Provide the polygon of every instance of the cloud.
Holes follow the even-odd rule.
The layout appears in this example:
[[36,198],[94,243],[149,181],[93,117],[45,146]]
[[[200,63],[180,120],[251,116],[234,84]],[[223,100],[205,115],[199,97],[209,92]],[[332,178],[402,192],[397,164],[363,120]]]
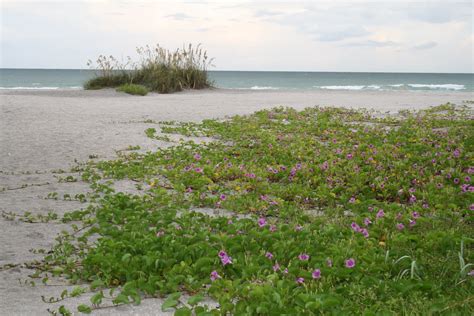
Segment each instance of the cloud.
[[413,46],[414,49],[419,50],[423,50],[430,49],[438,45],[437,43],[433,41],[429,41],[418,45]]
[[341,46],[352,47],[385,47],[398,46],[399,44],[393,41],[385,41],[369,40],[366,40],[357,42],[346,43]]
[[281,12],[273,11],[262,9],[257,11],[256,11],[254,15],[256,17],[268,17],[277,16],[282,14]]
[[174,14],[166,15],[165,18],[171,18],[177,20],[190,20],[195,18],[184,13],[176,13]]

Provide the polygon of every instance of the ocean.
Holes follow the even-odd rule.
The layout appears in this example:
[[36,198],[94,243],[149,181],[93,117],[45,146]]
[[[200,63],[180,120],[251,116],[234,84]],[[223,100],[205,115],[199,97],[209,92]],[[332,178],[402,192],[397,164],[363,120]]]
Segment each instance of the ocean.
[[[474,74],[398,73],[326,72],[280,72],[246,71],[209,71],[209,75],[216,87],[230,89],[271,90],[373,90],[446,91],[453,91],[474,92]],[[95,70],[63,69],[0,69],[0,89],[82,89],[83,82],[95,76]]]

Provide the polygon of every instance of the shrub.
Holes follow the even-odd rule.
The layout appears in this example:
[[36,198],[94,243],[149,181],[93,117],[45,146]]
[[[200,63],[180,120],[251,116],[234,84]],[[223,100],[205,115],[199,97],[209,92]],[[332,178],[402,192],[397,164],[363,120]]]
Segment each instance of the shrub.
[[145,96],[149,91],[145,86],[134,84],[123,84],[117,88],[117,91],[123,92],[134,95],[138,95]]
[[[146,46],[137,48],[137,53],[139,58],[139,62],[133,62],[129,56],[126,63],[120,62],[112,56],[99,55],[95,67],[98,71],[97,77],[89,80],[84,84],[84,89],[99,89],[109,87],[116,87],[126,84],[136,84],[143,85],[151,91],[155,91],[161,93],[170,93],[187,89],[203,89],[213,86],[208,77],[207,68],[212,64],[212,59],[209,59],[206,51],[201,49],[200,45],[193,47],[191,44],[187,46],[172,52],[163,48],[158,45],[154,47]],[[89,60],[88,65],[93,67],[93,63]]]

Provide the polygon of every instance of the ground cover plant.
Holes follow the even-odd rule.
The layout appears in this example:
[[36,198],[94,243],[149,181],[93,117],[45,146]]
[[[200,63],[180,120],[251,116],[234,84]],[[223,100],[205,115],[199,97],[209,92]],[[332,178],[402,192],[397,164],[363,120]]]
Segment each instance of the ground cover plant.
[[207,70],[212,63],[212,59],[209,58],[206,51],[202,49],[200,45],[193,47],[191,44],[173,52],[163,48],[158,45],[141,47],[137,47],[138,61],[133,61],[131,57],[127,58],[126,62],[122,62],[112,56],[108,56],[100,55],[94,64],[91,60],[87,64],[98,71],[97,76],[89,80],[84,84],[84,88],[89,90],[92,89],[113,88],[128,84],[137,84],[146,87],[148,90],[161,93],[170,93],[180,91],[184,89],[202,89],[211,87],[212,83],[208,77]]
[[134,84],[125,84],[120,86],[116,89],[118,90],[116,91],[123,92],[133,95],[139,95],[144,96],[149,92],[147,88],[145,86]]
[[[447,314],[468,315],[474,312],[473,218],[474,204],[472,179],[474,171],[474,124],[471,109],[446,105],[427,110],[388,115],[336,108],[309,108],[300,112],[287,108],[260,111],[248,116],[236,116],[224,121],[206,120],[201,123],[162,122],[146,132],[148,137],[160,137],[157,132],[182,135],[183,140],[173,146],[149,153],[125,152],[117,160],[89,163],[81,175],[101,197],[86,210],[70,212],[63,219],[75,224],[76,233],[58,236],[58,243],[46,257],[39,269],[44,277],[60,274],[74,283],[89,282],[94,293],[90,305],[79,305],[79,310],[86,313],[100,307],[105,297],[112,297],[114,304],[138,303],[146,297],[168,297],[162,309],[174,308],[177,315],[237,315],[388,314]],[[134,195],[113,191],[111,180],[132,179],[142,191]],[[184,135],[212,137],[215,141],[204,143],[189,142]],[[214,298],[218,306],[200,304],[205,297]],[[209,208],[222,210],[221,217],[202,211]],[[184,294],[191,296],[188,300],[181,299]]]

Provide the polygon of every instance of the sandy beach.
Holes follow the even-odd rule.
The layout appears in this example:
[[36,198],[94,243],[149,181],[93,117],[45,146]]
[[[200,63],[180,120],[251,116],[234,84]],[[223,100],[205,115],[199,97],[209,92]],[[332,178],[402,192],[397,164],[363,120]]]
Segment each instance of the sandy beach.
[[[146,137],[144,130],[149,127],[159,128],[154,122],[167,120],[194,121],[210,118],[223,118],[227,116],[248,114],[260,109],[278,106],[289,106],[298,109],[314,106],[338,106],[374,109],[382,112],[425,108],[449,102],[461,105],[464,100],[474,100],[471,92],[355,91],[291,91],[205,90],[164,95],[150,94],[144,97],[127,95],[110,90],[93,91],[69,90],[36,91],[31,90],[1,90],[0,95],[0,212],[45,214],[52,210],[60,215],[67,211],[87,207],[76,201],[70,201],[47,199],[48,193],[57,191],[60,196],[67,193],[72,195],[88,191],[88,184],[81,182],[58,182],[61,177],[78,175],[69,172],[76,162],[87,161],[92,154],[95,159],[108,159],[116,157],[116,152],[138,144],[144,152],[168,144]],[[20,283],[19,279],[25,280],[32,271],[21,264],[41,258],[42,254],[34,254],[28,250],[39,248],[47,249],[53,245],[55,236],[68,226],[64,224],[48,223],[28,223],[0,218],[0,267],[7,264],[20,265],[0,271],[0,309],[2,315],[47,315],[46,309],[64,305],[73,309],[80,303],[89,301],[87,295],[53,304],[43,303],[41,297],[58,297],[64,288],[72,288],[61,284],[45,286],[38,279],[34,288]],[[139,306],[114,307],[95,311],[94,315],[157,315],[161,312],[159,299],[146,300]],[[127,190],[127,182],[118,187]],[[60,169],[67,173],[56,173]]]

